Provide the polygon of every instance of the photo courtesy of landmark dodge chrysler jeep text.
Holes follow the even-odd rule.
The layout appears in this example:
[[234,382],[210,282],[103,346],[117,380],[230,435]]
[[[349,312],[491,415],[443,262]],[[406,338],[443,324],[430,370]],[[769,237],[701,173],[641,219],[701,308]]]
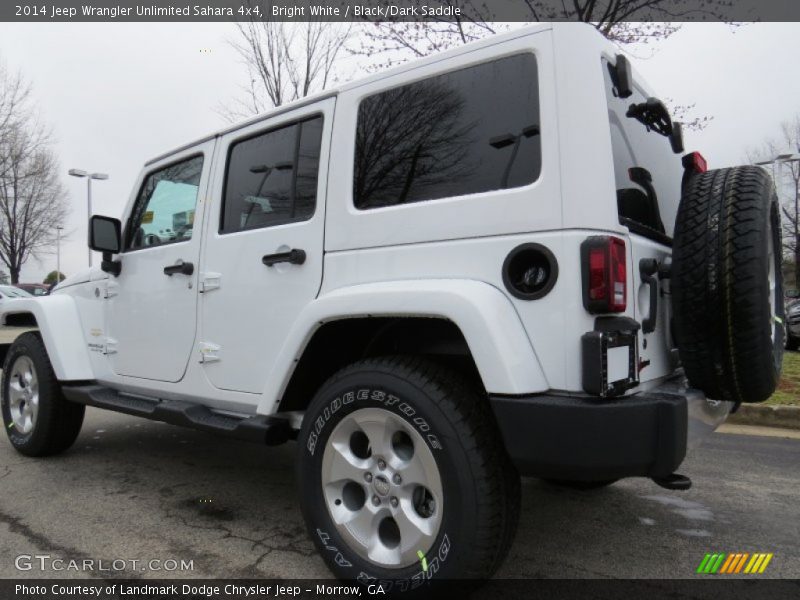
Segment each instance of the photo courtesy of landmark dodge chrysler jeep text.
[[2,415],[11,442],[22,455],[43,456],[65,451],[79,434],[86,404],[266,444],[296,440],[299,499],[310,535],[333,573],[343,579],[391,581],[401,591],[430,578],[486,578],[496,572],[511,544],[519,518],[521,475],[545,478],[564,486],[597,487],[625,477],[646,477],[669,489],[687,489],[692,482],[677,472],[689,447],[716,428],[739,403],[764,401],[776,387],[784,344],[778,208],[771,178],[758,166],[708,170],[700,153],[684,151],[681,129],[623,56],[589,25],[559,24],[527,28],[448,51],[279,108],[154,159],[143,168],[122,218],[91,217],[89,245],[103,254],[102,266],[67,278],[48,297],[7,300],[1,307],[3,324],[37,327],[3,350]]

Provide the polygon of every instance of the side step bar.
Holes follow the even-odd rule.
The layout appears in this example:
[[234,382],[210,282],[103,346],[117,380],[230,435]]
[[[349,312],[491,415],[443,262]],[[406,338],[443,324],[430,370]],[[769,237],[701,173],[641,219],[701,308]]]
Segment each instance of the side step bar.
[[277,445],[286,442],[293,434],[288,418],[260,415],[242,418],[218,414],[204,406],[189,402],[174,400],[153,400],[125,395],[115,390],[96,384],[73,386],[64,385],[61,390],[69,401],[181,426],[188,427],[219,434],[229,437],[270,445]]

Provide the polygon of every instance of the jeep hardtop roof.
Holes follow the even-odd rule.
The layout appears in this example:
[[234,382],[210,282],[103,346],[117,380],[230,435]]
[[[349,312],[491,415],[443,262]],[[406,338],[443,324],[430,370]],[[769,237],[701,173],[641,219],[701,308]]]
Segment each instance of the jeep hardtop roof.
[[478,49],[565,25],[578,25],[582,23],[538,23],[516,29],[512,31],[487,37],[461,46],[402,64],[369,76],[356,79],[346,83],[280,106],[197,139],[159,155],[147,161],[145,167],[153,164],[194,146],[259,122],[325,99],[338,96],[340,92],[346,91],[427,65],[468,53]]

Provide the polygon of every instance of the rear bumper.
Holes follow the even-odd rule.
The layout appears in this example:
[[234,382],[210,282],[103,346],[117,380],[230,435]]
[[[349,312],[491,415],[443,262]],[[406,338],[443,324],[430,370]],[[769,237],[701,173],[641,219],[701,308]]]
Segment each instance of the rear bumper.
[[649,392],[610,399],[545,395],[522,397],[493,396],[489,397],[508,452],[520,474],[546,478],[590,481],[634,476],[663,477],[675,472],[684,459],[688,448],[723,422],[731,408],[731,403],[707,400],[701,392],[687,388],[681,378],[672,380]]

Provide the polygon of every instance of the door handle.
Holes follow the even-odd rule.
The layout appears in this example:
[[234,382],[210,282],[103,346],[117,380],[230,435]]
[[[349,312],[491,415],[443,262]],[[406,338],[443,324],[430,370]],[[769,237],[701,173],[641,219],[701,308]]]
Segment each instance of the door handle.
[[276,264],[284,262],[297,265],[302,265],[306,259],[306,252],[301,249],[291,249],[291,251],[279,253],[269,254],[262,257],[262,263],[267,266],[270,267]]
[[652,333],[656,328],[658,305],[658,280],[655,275],[659,272],[659,262],[655,259],[641,259],[639,265],[640,275],[643,282],[649,286],[649,313],[647,318],[642,321],[642,329],[643,333]]
[[175,264],[164,267],[163,271],[165,275],[171,276],[175,274],[192,275],[194,271],[194,267],[193,263],[189,262],[185,262],[179,259]]

